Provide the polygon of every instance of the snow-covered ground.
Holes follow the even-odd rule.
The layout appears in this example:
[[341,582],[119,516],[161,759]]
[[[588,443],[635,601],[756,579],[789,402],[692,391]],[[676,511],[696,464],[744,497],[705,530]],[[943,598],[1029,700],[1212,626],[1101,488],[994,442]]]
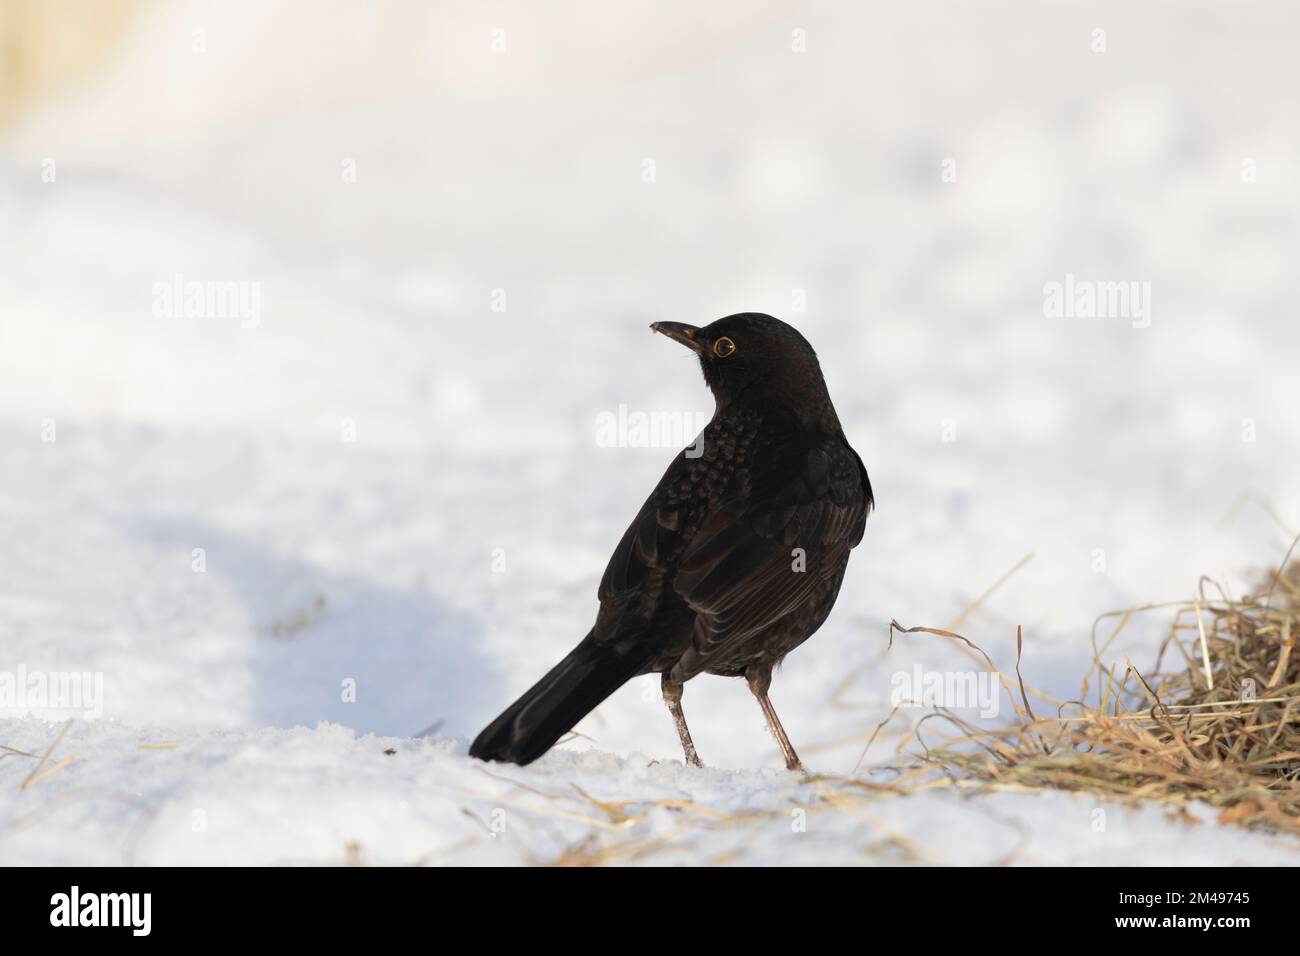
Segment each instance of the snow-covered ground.
[[[1294,839],[1218,827],[1209,809],[1194,807],[1189,823],[1160,808],[1125,809],[1062,793],[969,799],[950,791],[900,797],[866,792],[837,780],[801,782],[782,769],[696,769],[634,752],[623,758],[601,750],[555,752],[526,769],[467,761],[463,741],[364,736],[334,724],[305,728],[194,732],[163,740],[167,732],[100,721],[69,733],[64,750],[84,760],[26,791],[23,806],[6,806],[4,860],[89,865],[298,864],[742,863],[747,864],[996,864],[1041,865],[1162,864],[1282,865],[1296,863]],[[38,749],[49,735],[38,721],[6,723],[7,740]]]
[[[1022,624],[1026,680],[1064,698],[1078,693],[1095,615],[1124,605],[1189,596],[1202,573],[1247,589],[1300,523],[1300,433],[1295,426],[1300,190],[1293,7],[1259,4],[1250,18],[1207,4],[979,8],[900,3],[858,12],[815,6],[568,4],[562,16],[533,6],[279,3],[170,3],[144,12],[128,44],[94,81],[37,107],[0,142],[0,673],[100,675],[102,714],[17,706],[0,712],[0,745],[39,755],[77,718],[32,786],[33,757],[0,756],[0,863],[526,862],[609,852],[612,861],[1300,863],[1297,841],[1175,820],[1066,794],[836,798],[845,782],[790,779],[743,683],[700,677],[683,701],[707,770],[685,769],[654,679],[631,682],[578,727],[584,736],[522,771],[468,761],[466,740],[588,630],[604,561],[675,449],[602,446],[596,420],[609,411],[707,413],[709,398],[688,356],[645,326],[761,309],[793,321],[817,347],[847,432],[867,463],[879,501],[831,622],[777,674],[772,697],[807,765],[826,774],[851,773],[902,672],[971,667],[937,637],[887,637],[888,620],[943,627],[1027,554],[1034,555],[960,626],[1007,668]],[[1082,280],[1150,283],[1151,318],[1047,318],[1045,283]],[[256,310],[188,317],[158,301],[176,278],[238,284]],[[1145,662],[1166,619],[1135,623],[1120,651]],[[889,764],[912,711],[887,725],[862,766]]]

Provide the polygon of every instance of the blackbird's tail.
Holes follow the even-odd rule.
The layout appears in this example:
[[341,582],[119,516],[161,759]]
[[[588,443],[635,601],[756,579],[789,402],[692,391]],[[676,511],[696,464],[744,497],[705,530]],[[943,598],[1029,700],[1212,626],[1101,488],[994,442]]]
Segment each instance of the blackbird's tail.
[[526,765],[543,755],[558,739],[648,663],[652,654],[628,655],[619,653],[611,643],[596,644],[590,633],[576,648],[481,732],[470,747],[469,755],[478,759]]

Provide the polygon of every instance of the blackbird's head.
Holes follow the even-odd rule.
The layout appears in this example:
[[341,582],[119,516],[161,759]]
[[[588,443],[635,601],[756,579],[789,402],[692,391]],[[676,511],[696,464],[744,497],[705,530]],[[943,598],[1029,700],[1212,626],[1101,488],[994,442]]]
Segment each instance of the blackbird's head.
[[727,405],[743,392],[786,399],[795,405],[827,402],[825,384],[815,352],[798,330],[778,319],[762,313],[741,313],[719,319],[702,328],[673,322],[656,322],[650,328],[688,347],[697,354],[706,381],[720,407]]

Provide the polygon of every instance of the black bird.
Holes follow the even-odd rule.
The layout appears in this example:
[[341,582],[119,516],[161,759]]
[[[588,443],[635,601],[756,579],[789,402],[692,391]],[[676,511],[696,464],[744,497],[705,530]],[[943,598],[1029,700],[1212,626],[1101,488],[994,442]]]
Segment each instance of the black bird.
[[687,762],[701,766],[680,706],[685,682],[702,673],[746,678],[792,771],[803,769],[768,697],[773,668],[823,624],[837,599],[851,549],[860,542],[873,499],[867,471],[844,435],[813,349],[795,328],[768,315],[743,312],[701,327],[662,321],[650,327],[695,351],[715,400],[715,413],[696,443],[677,456],[624,535],[607,566],[598,591],[600,606],[593,629],[568,656],[481,732],[470,748],[470,756],[525,765],[540,757],[564,734],[632,676],[660,672],[663,695],[675,722]]

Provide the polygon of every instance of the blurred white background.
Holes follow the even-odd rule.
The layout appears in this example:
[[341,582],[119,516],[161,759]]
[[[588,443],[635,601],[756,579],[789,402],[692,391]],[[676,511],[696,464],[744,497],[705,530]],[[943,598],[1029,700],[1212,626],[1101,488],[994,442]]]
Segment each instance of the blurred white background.
[[[865,458],[879,501],[831,622],[777,675],[772,697],[809,765],[847,771],[887,705],[893,672],[965,662],[935,638],[903,638],[885,655],[888,619],[943,627],[1025,555],[1035,555],[961,625],[1006,667],[1023,624],[1027,681],[1069,697],[1087,665],[1093,617],[1121,605],[1187,597],[1203,573],[1249,588],[1300,527],[1295,385],[1300,210],[1297,9],[1292,3],[446,3],[281,1],[6,5],[7,88],[0,139],[0,531],[0,648],[28,666],[104,671],[107,717],[133,726],[250,728],[334,721],[361,732],[470,736],[589,629],[603,563],[675,450],[598,447],[595,422],[603,410],[709,411],[712,404],[691,360],[645,326],[764,310],[796,324],[817,348],[850,439]],[[744,685],[706,677],[688,687],[685,707],[705,761],[733,767],[780,763]],[[634,681],[580,727],[603,750],[679,758],[674,732],[656,692]],[[1151,320],[1045,317],[1044,285],[1066,278],[1151,284]],[[155,286],[179,276],[258,289],[259,318],[156,316]],[[1167,622],[1132,630],[1140,657]]]

